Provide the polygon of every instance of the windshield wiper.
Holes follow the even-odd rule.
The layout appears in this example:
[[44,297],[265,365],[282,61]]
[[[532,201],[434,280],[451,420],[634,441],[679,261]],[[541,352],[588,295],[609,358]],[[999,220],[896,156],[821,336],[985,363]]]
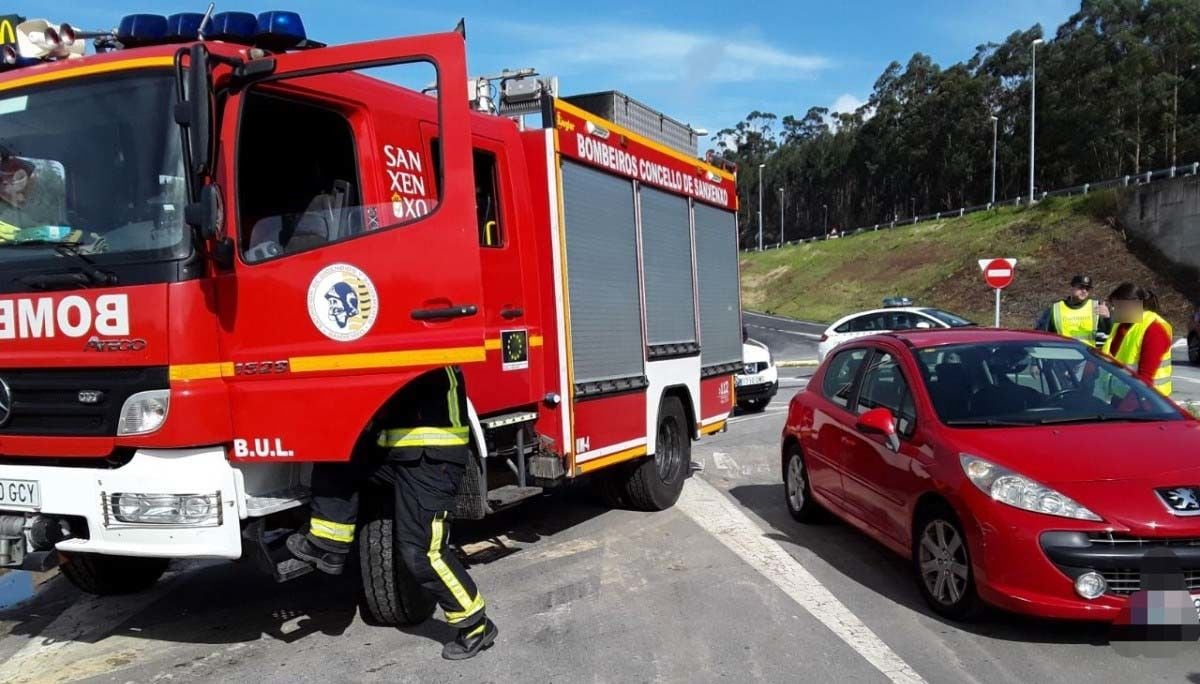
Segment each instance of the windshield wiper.
[[1036,424],[1030,421],[1019,421],[991,418],[986,419],[953,419],[944,421],[946,425],[956,427],[1015,427],[1017,426],[1026,427]]
[[1160,416],[1094,414],[1090,415],[1040,419],[1039,424],[1044,425],[1078,423],[1103,422],[1160,422],[1166,419]]
[[78,245],[50,240],[33,240],[21,242],[4,244],[2,248],[51,248],[59,255],[74,261],[81,271],[77,273],[57,273],[28,276],[20,279],[22,283],[40,289],[61,289],[73,287],[108,286],[117,284],[116,274],[98,268],[94,265],[94,261],[79,251]]

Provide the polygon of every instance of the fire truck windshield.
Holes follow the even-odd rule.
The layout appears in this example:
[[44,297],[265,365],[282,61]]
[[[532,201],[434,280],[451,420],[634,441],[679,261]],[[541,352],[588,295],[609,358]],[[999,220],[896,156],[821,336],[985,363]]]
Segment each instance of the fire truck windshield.
[[117,272],[121,264],[143,264],[181,259],[192,252],[183,221],[186,191],[179,133],[169,113],[174,97],[174,81],[171,72],[138,70],[116,75],[64,80],[20,90],[0,92],[0,270],[10,271],[23,267],[48,272],[77,268],[79,259],[63,259],[64,251],[83,256],[87,262]]

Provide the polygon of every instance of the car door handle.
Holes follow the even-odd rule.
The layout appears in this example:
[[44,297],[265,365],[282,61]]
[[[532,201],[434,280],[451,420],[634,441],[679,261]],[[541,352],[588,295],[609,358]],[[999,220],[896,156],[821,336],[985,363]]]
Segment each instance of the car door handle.
[[457,318],[473,316],[478,312],[477,306],[472,304],[438,308],[420,309],[416,309],[411,312],[411,317],[415,320],[427,321],[428,320],[445,320]]
[[500,315],[504,320],[512,320],[523,316],[524,312],[522,308],[515,308],[507,307],[501,310]]

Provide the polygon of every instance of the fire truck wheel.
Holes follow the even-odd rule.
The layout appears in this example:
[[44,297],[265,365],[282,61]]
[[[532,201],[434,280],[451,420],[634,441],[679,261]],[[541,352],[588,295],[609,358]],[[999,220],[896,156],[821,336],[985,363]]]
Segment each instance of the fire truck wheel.
[[116,595],[133,593],[147,589],[154,585],[168,567],[169,559],[60,552],[62,557],[60,570],[74,586],[85,592],[97,595]]
[[636,464],[628,473],[628,478],[625,483],[625,497],[631,507],[638,510],[653,511],[664,510],[674,505],[690,472],[691,439],[685,412],[678,397],[667,397],[662,401],[659,411],[656,445],[656,453]]
[[359,535],[359,554],[363,602],[366,609],[363,613],[364,621],[376,626],[400,626],[418,624],[429,618],[436,608],[434,599],[409,573],[401,559],[395,543],[392,520],[387,518],[376,518],[363,525]]

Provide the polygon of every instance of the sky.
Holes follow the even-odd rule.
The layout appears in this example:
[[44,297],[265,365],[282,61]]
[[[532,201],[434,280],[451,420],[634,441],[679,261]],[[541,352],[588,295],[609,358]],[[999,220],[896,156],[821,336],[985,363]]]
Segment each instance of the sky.
[[[915,52],[924,52],[944,66],[970,58],[978,44],[1001,41],[1012,32],[1040,23],[1049,36],[1079,7],[1079,0],[959,0],[853,0],[845,3],[807,1],[742,3],[707,0],[599,4],[528,1],[522,3],[442,0],[425,4],[374,0],[298,1],[268,6],[217,3],[216,11],[285,9],[300,12],[310,37],[331,44],[452,29],[460,17],[466,18],[469,68],[472,75],[528,66],[559,78],[562,95],[617,89],[675,118],[712,132],[734,125],[753,110],[801,116],[813,105],[848,112],[866,100],[877,78],[891,61],[906,62]],[[15,2],[6,11],[95,30],[114,27],[124,13],[204,12],[208,2],[135,0],[130,5],[103,0],[54,0],[53,4]]]

